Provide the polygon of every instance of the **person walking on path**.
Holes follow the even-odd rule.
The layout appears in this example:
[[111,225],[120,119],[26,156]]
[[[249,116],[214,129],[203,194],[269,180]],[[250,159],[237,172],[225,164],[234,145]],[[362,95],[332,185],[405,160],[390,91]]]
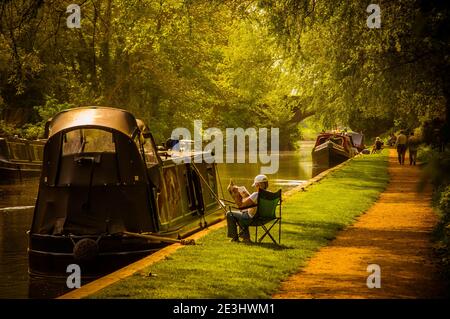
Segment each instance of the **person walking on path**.
[[420,143],[419,139],[416,136],[415,137],[413,132],[411,132],[410,136],[408,139],[408,143],[409,157],[410,165],[416,165],[416,162],[418,147]]
[[285,299],[318,298],[324,299],[335,298],[343,299],[356,298],[448,298],[447,286],[440,273],[439,258],[434,254],[432,239],[433,230],[439,220],[431,205],[432,193],[432,185],[427,185],[423,192],[417,193],[417,186],[420,181],[421,171],[416,165],[406,170],[396,164],[397,158],[396,151],[392,148],[389,152],[389,169],[390,181],[386,189],[368,211],[358,218],[355,223],[339,233],[329,245],[322,248],[295,274],[283,281],[278,290],[272,297]]
[[397,150],[398,160],[400,165],[404,165],[406,152],[407,146],[407,137],[404,132],[405,131],[400,131],[400,133],[397,137],[395,145],[395,147]]

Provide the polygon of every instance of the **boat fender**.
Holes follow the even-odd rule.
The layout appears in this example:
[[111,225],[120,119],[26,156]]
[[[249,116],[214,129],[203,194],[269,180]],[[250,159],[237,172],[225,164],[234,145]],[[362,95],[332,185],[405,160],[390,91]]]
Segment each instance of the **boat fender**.
[[98,254],[99,249],[97,241],[94,240],[89,238],[84,238],[80,240],[74,245],[73,251],[74,259],[81,262],[85,262],[92,261]]

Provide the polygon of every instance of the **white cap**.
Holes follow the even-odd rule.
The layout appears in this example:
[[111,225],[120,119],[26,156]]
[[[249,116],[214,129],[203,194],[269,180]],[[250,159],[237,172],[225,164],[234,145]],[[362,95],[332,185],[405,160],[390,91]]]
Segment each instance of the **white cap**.
[[255,187],[257,183],[268,182],[268,179],[266,175],[258,175],[254,178],[254,182],[252,186],[253,187]]

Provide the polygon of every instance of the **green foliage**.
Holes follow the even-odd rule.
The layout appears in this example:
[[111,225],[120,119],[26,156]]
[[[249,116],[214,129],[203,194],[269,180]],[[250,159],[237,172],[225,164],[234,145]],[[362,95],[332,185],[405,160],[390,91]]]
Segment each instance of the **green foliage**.
[[311,81],[304,81],[302,95],[310,95],[312,107],[319,113],[325,126],[332,127],[339,124],[349,125],[356,130],[364,129],[370,135],[377,135],[393,126],[397,128],[416,127],[428,120],[445,117],[450,105],[449,93],[450,42],[447,30],[450,25],[450,6],[447,2],[410,0],[397,2],[379,1],[382,12],[382,27],[378,29],[369,29],[365,23],[368,16],[366,9],[369,2],[351,1],[344,2],[303,0],[299,1],[282,1],[268,0],[260,2],[262,7],[269,13],[271,29],[280,35],[281,42],[287,49],[298,57],[296,61],[302,71],[300,76]]
[[433,155],[433,152],[431,147],[426,145],[422,145],[424,146],[419,147],[417,156],[417,160],[420,162],[424,163],[428,163]]
[[447,221],[449,221],[450,215],[450,186],[447,186],[442,192],[440,197],[439,206],[440,210],[446,215],[447,219]]
[[435,230],[436,239],[436,251],[441,259],[445,275],[450,279],[450,186],[448,186],[439,188],[443,191],[439,192],[440,198],[438,204],[439,211],[441,216],[440,221],[437,226]]
[[450,190],[450,151],[439,152],[429,146],[419,148],[419,160],[424,161],[425,165],[423,172],[422,186],[427,182],[431,182],[434,190],[433,195],[433,203],[439,214],[440,219],[435,228],[435,251],[440,256],[442,263],[445,276],[450,277]]
[[[0,6],[0,95],[1,117],[6,123],[21,126],[25,123],[39,124],[42,119],[34,105],[46,105],[46,95],[73,105],[106,105],[128,109],[147,122],[159,141],[166,139],[175,127],[191,127],[193,119],[202,119],[207,127],[280,127],[283,148],[291,148],[300,135],[298,123],[312,115],[322,128],[345,126],[375,136],[391,128],[416,127],[435,118],[444,118],[449,111],[450,73],[449,4],[436,0],[381,1],[382,25],[381,29],[369,29],[366,25],[368,2],[353,0],[344,2],[305,0],[278,1],[274,0],[215,1],[151,0],[107,0],[85,1],[82,6],[82,29],[66,29],[64,10],[71,1],[4,1]],[[30,127],[30,136],[40,133]]]
[[45,104],[41,106],[36,106],[34,107],[39,117],[39,121],[35,124],[26,124],[22,129],[24,137],[32,139],[40,138],[44,137],[44,131],[46,122],[58,113],[69,108],[74,107],[72,104],[65,102],[60,104],[57,99],[53,97],[47,96],[46,99]]
[[74,106],[66,102],[67,103],[59,103],[55,98],[47,96],[46,99],[45,104],[41,106],[35,106],[34,109],[38,115],[38,120],[34,123],[28,123],[19,128],[15,127],[12,125],[7,125],[3,126],[3,120],[0,126],[4,131],[6,135],[18,135],[21,137],[29,139],[33,139],[44,138],[44,133],[45,125],[48,120],[58,113],[66,109],[73,107]]
[[[35,136],[41,133],[42,122],[53,114],[52,105],[46,104],[46,95],[70,105],[106,105],[128,109],[149,124],[157,140],[164,141],[175,127],[191,127],[193,119],[202,119],[205,126],[222,128],[231,127],[280,127],[284,143],[281,147],[288,148],[299,138],[297,121],[290,121],[295,109],[285,100],[294,85],[290,81],[293,76],[282,49],[276,45],[276,37],[269,33],[265,17],[261,12],[244,10],[226,2],[201,0],[197,1],[166,0],[162,1],[106,0],[85,2],[82,7],[82,29],[69,29],[65,27],[65,15],[61,15],[70,1],[36,3],[30,0],[25,0],[17,6],[7,3],[1,6],[0,51],[0,72],[6,76],[0,78],[1,95],[4,105],[1,114],[6,121],[21,126],[25,123],[32,123],[25,127],[25,136]],[[22,27],[22,33],[10,26],[15,24]],[[39,110],[31,105],[44,105]],[[46,107],[50,107],[48,114],[44,114]]]
[[450,151],[448,150],[441,152],[434,150],[429,153],[427,162],[423,170],[424,181],[428,181],[432,183],[436,189],[443,186],[450,185]]
[[0,136],[13,136],[19,133],[19,131],[14,125],[7,123],[3,120],[0,120]]
[[42,124],[43,123],[44,123],[58,113],[69,108],[74,107],[72,104],[66,102],[62,103],[59,103],[57,99],[53,97],[48,96],[47,95],[45,104],[41,106],[35,106],[34,108],[37,112],[40,118]]

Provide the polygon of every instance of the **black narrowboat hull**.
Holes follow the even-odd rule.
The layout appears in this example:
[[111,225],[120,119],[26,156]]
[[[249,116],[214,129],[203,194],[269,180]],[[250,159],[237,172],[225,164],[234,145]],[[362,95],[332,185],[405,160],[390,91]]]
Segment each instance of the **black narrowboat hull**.
[[[76,264],[80,266],[82,278],[87,280],[94,279],[115,271],[151,254],[168,245],[168,243],[161,241],[156,241],[139,238],[135,238],[119,234],[115,235],[95,236],[70,236],[29,234],[28,235],[29,243],[28,247],[29,273],[32,277],[41,277],[68,278],[67,266],[71,264]],[[83,239],[91,239],[97,242],[98,248],[98,252],[95,257],[88,261],[80,260],[75,257],[74,250],[75,244]],[[191,218],[191,222],[178,230],[170,233],[161,233],[159,235],[176,239],[184,238],[205,228],[205,223],[198,223],[202,219],[196,218]],[[220,210],[205,216],[205,220],[208,226],[223,220],[224,211]]]
[[71,264],[76,264],[80,266],[82,277],[86,279],[95,278],[112,272],[150,254],[165,246],[161,243],[149,243],[145,240],[141,239],[117,237],[113,236],[105,236],[98,241],[99,253],[90,261],[77,260],[74,256],[73,249],[76,242],[85,238],[96,240],[99,238],[88,236],[79,237],[57,236],[41,236],[33,234],[29,236],[29,246],[28,250],[29,262],[29,272],[31,276],[56,277],[67,277],[67,267]]
[[312,159],[314,164],[319,166],[326,167],[332,167],[337,165],[349,159],[352,156],[347,152],[346,152],[344,148],[331,142],[327,142],[320,145],[312,150]]

